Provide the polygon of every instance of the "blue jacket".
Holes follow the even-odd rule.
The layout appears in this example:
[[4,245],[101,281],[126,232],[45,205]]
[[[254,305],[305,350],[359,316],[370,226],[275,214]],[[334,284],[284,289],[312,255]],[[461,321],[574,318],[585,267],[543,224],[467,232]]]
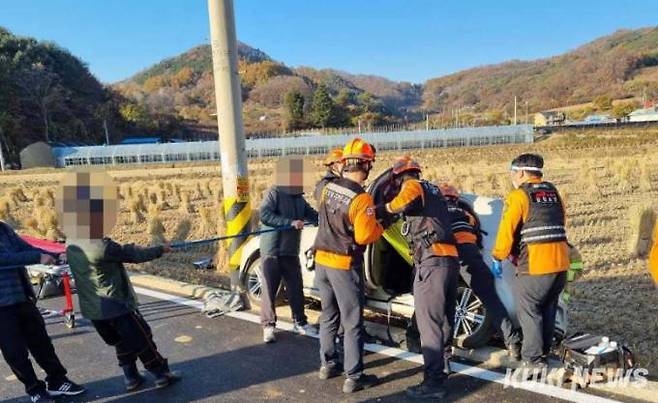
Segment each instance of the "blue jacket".
[[10,226],[0,221],[0,307],[12,305],[27,301],[35,296],[25,268],[26,265],[38,264],[41,258],[41,254],[45,252],[30,245],[18,236]]
[[[261,203],[260,210],[261,229],[268,229],[274,227],[289,225],[295,220],[303,220],[317,225],[318,219],[318,215],[317,211],[313,209],[305,199],[303,193],[299,193],[293,194],[276,186],[272,186],[265,194]],[[291,229],[287,230],[265,233],[260,236],[260,252],[262,256],[298,256],[300,247],[301,235],[302,231]]]

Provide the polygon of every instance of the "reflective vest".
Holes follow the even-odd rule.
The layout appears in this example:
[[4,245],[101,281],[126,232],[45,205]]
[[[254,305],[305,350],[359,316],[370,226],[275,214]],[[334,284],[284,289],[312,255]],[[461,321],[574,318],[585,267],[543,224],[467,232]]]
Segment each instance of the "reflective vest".
[[522,273],[529,273],[529,258],[527,245],[567,242],[565,222],[565,213],[561,198],[555,186],[549,182],[529,183],[522,184],[520,189],[524,191],[528,198],[528,211],[526,220],[517,228],[517,233],[515,237],[516,243],[512,253],[518,257],[518,270]]
[[527,194],[529,202],[529,208],[527,219],[520,227],[520,242],[525,244],[542,243],[566,241],[565,214],[564,208],[558,192],[554,185],[548,182],[542,182],[540,183],[524,183],[520,188]]
[[354,239],[354,229],[349,219],[349,211],[352,201],[360,194],[365,193],[363,187],[356,182],[343,178],[338,178],[327,183],[322,192],[319,210],[319,227],[314,246],[315,251],[323,251],[344,256],[359,257],[351,261],[357,263],[361,261],[360,255],[366,248],[358,245]]
[[452,224],[451,228],[456,240],[457,244],[471,243],[480,245],[481,241],[480,229],[477,220],[473,214],[465,209],[462,205],[462,201],[453,202],[448,202],[448,210]]
[[446,201],[438,187],[427,181],[421,179],[420,183],[424,192],[422,207],[412,209],[404,212],[405,228],[404,233],[410,243],[413,250],[414,259],[418,264],[431,257],[436,256],[432,248],[433,244],[455,245],[456,242],[451,229],[451,221]]
[[316,185],[314,192],[314,198],[319,202],[321,198],[322,192],[322,191],[327,184],[328,183],[337,179],[341,177],[337,175],[332,171],[330,170],[329,169],[323,177]]

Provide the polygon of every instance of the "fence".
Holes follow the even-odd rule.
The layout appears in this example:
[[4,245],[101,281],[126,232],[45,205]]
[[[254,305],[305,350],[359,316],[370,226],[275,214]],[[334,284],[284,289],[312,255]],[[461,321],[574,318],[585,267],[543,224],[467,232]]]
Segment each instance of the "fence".
[[[221,160],[218,141],[203,141],[198,142],[131,145],[113,145],[66,147],[53,147],[58,167],[90,165],[146,164]],[[362,133],[360,137],[374,145],[378,151],[451,147],[480,146],[502,144],[529,143],[533,142],[533,129],[531,125],[517,125],[515,126],[500,126],[389,132],[385,133]],[[350,133],[340,135],[308,135],[304,136],[246,140],[246,152],[248,158],[268,158],[292,155],[305,155],[326,154],[331,148],[341,147],[355,135]]]

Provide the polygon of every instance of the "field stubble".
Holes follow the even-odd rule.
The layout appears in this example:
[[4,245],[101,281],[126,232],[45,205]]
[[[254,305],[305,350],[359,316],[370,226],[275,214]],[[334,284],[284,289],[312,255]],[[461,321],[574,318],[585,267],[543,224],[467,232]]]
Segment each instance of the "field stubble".
[[[584,274],[575,282],[569,309],[571,329],[608,335],[629,344],[642,364],[655,376],[658,372],[658,294],[646,270],[646,251],[655,222],[656,200],[658,193],[658,130],[638,132],[628,130],[601,134],[565,133],[534,144],[454,149],[413,150],[409,151],[423,165],[425,178],[433,181],[447,180],[464,190],[490,196],[502,196],[511,190],[508,173],[509,161],[520,152],[540,152],[546,160],[546,179],[557,185],[567,205],[567,222],[570,241],[580,249],[585,265]],[[203,239],[222,233],[224,226],[221,177],[218,167],[212,165],[160,167],[113,170],[109,172],[119,184],[121,201],[118,222],[111,235],[115,240],[146,245],[168,239]],[[59,171],[39,171],[0,176],[0,218],[17,227],[19,232],[44,238],[57,239],[61,237],[53,207]],[[217,267],[226,267],[226,257],[223,248],[205,247],[172,254],[167,258],[135,269],[167,276],[180,280],[217,286],[227,282],[222,273],[194,270],[190,263],[194,259],[215,255]],[[274,160],[256,160],[249,165],[252,206],[256,209],[263,193],[271,183]],[[388,167],[400,153],[388,152],[379,154],[372,177]],[[320,170],[319,158],[313,161]],[[257,222],[257,212],[251,221]]]

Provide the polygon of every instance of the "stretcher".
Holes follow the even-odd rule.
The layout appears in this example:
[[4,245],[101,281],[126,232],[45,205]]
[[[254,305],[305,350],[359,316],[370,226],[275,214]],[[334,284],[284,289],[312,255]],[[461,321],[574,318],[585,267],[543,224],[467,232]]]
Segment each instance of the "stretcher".
[[65,307],[56,313],[64,317],[65,325],[71,329],[75,327],[75,316],[73,304],[71,281],[71,273],[68,265],[47,265],[39,264],[26,267],[30,276],[34,278],[35,277],[39,279],[39,289],[36,295],[39,296],[48,278],[61,278],[65,300]]

